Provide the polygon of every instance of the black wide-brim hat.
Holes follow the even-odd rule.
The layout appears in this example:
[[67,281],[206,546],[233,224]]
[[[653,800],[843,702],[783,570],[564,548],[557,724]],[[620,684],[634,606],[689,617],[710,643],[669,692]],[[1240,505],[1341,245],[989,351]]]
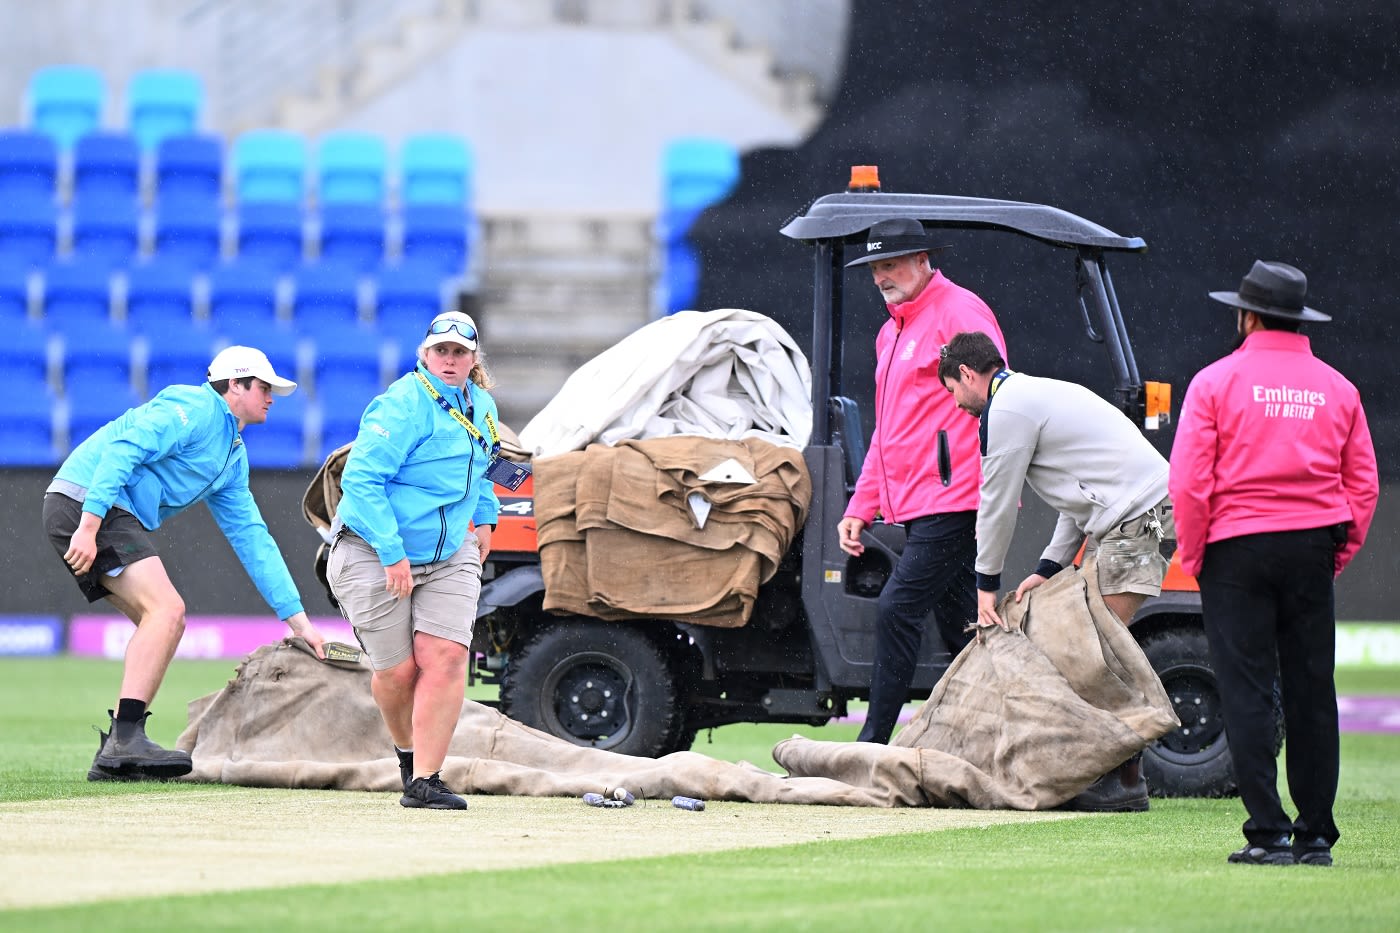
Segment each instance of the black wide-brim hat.
[[1257,260],[1250,271],[1243,279],[1237,292],[1218,291],[1208,293],[1211,298],[1224,304],[1267,316],[1303,322],[1326,322],[1332,320],[1330,316],[1304,304],[1308,283],[1302,271],[1286,263]]
[[946,249],[946,245],[930,246],[922,224],[914,218],[897,218],[878,222],[870,227],[863,253],[857,258],[844,264],[846,268],[920,252],[931,252]]

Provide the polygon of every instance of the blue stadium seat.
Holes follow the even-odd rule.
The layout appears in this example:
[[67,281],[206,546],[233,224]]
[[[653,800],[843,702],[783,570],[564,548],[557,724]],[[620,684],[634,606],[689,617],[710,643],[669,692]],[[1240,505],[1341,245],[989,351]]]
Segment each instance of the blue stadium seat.
[[217,203],[221,199],[223,166],[223,142],[218,136],[191,134],[164,138],[157,145],[154,165],[155,179],[155,196],[158,203],[176,198]]
[[129,388],[133,387],[132,334],[126,327],[104,322],[87,323],[77,326],[67,320],[50,323],[49,331],[61,336],[63,345],[62,362],[64,392],[66,396],[86,398],[95,393],[107,391],[115,386]]
[[222,236],[222,213],[216,201],[195,198],[173,197],[157,201],[154,213],[154,251],[157,256],[185,264],[194,269],[205,270],[212,266],[220,257]]
[[29,387],[24,391],[0,393],[0,466],[44,466],[56,463],[57,453],[54,441],[54,414],[58,398],[46,387]]
[[292,320],[297,331],[305,335],[317,335],[323,331],[356,327],[359,319],[359,282],[355,271],[343,265],[324,262],[299,266],[292,274]]
[[87,134],[76,141],[73,156],[73,197],[79,202],[93,202],[99,199],[122,202],[133,202],[138,198],[140,183],[140,152],[134,137],[125,133],[100,131]]
[[321,259],[346,265],[360,272],[369,272],[380,264],[384,256],[387,224],[384,209],[376,204],[337,203],[323,206],[320,215],[319,235]]
[[427,264],[400,263],[381,267],[375,278],[375,326],[381,337],[410,342],[410,350],[422,338],[431,319],[446,309],[443,292],[444,276],[435,268]]
[[662,277],[664,288],[664,312],[669,315],[681,310],[693,309],[699,289],[700,265],[697,253],[693,245],[685,237],[665,244],[665,266]]
[[67,431],[70,449],[76,446],[106,424],[130,409],[141,404],[144,400],[135,390],[118,382],[107,382],[95,380],[83,385],[69,388],[66,394],[68,401],[68,424]]
[[6,333],[11,328],[27,322],[30,303],[31,277],[31,267],[26,263],[0,254],[0,326]]
[[111,316],[112,266],[104,260],[75,256],[68,260],[55,262],[44,270],[42,278],[42,306],[45,323],[51,329],[72,327],[77,330],[87,326],[109,323]]
[[125,273],[126,293],[125,307],[128,326],[139,333],[158,338],[166,331],[189,323],[193,316],[193,285],[195,273],[188,264],[163,257],[158,257],[129,267]]
[[170,385],[198,385],[206,382],[208,366],[215,353],[216,338],[214,332],[202,322],[187,319],[180,324],[167,326],[161,333],[146,338],[144,380],[149,396]]
[[9,204],[16,201],[51,202],[56,197],[58,170],[58,149],[53,139],[45,133],[18,129],[0,130],[0,203]]
[[316,334],[314,341],[313,379],[316,396],[324,400],[328,392],[334,397],[368,398],[379,392],[385,384],[382,363],[382,343],[376,331],[364,326],[326,328]]
[[268,202],[240,203],[237,212],[237,252],[240,259],[257,261],[281,271],[289,270],[301,261],[304,247],[304,225],[301,205],[294,203]]
[[[286,327],[279,326],[270,328],[249,329],[245,328],[223,328],[218,344],[220,349],[227,345],[241,345],[253,347],[263,351],[278,374],[298,382],[302,382],[301,349],[303,338]],[[303,391],[299,385],[297,392]]]
[[306,146],[303,136],[289,132],[274,130],[256,130],[245,133],[235,141],[232,152],[233,179],[235,195],[240,202],[284,202],[300,204],[304,193],[306,162]]
[[153,69],[137,71],[129,81],[126,94],[127,124],[143,150],[152,151],[166,138],[197,132],[204,103],[204,89],[200,78],[193,72],[176,69]]
[[316,397],[321,417],[320,438],[323,452],[322,457],[337,447],[355,439],[359,421],[370,402],[383,390],[383,385],[366,369],[335,369],[327,372],[316,384]]
[[57,247],[58,213],[56,206],[50,201],[22,200],[8,202],[0,213],[0,253],[14,263],[36,267],[48,263],[53,257]]
[[325,392],[318,393],[317,404],[320,414],[320,447],[319,456],[321,460],[336,448],[354,440],[357,434],[360,420],[369,401],[376,395],[377,391],[366,392],[367,386],[361,386],[358,394],[334,386]]
[[723,140],[699,137],[673,139],[665,148],[662,157],[661,227],[663,240],[668,241],[685,235],[703,210],[726,197],[738,182],[740,169],[738,151],[734,145]]
[[0,340],[0,370],[17,385],[24,386],[24,392],[29,392],[35,387],[44,385],[48,382],[51,336],[41,327],[29,321],[5,326],[4,340]]
[[461,274],[465,269],[468,244],[468,218],[464,207],[445,204],[408,204],[402,210],[402,255],[405,262],[425,262],[450,275]]
[[468,146],[461,138],[443,134],[420,134],[407,137],[403,143],[400,162],[400,201],[404,204],[444,204],[466,206],[472,201],[473,158]]
[[222,333],[254,333],[258,330],[275,326],[278,306],[278,272],[261,262],[241,260],[216,265],[208,270],[209,314],[215,329]]
[[111,200],[100,199],[75,202],[72,212],[72,250],[75,257],[83,257],[115,267],[129,263],[138,251],[140,235],[140,211],[135,200]]
[[317,163],[317,198],[320,205],[337,204],[382,204],[384,200],[388,155],[387,146],[382,138],[371,134],[347,132],[327,134],[319,143]]
[[97,128],[101,121],[106,94],[105,80],[97,70],[82,66],[61,65],[42,68],[32,74],[27,91],[25,111],[27,125],[50,134],[62,149],[70,149],[79,137]]
[[309,405],[306,394],[300,388],[289,396],[275,396],[266,422],[245,432],[244,441],[250,467],[268,469],[291,469],[307,465],[307,448],[305,426]]

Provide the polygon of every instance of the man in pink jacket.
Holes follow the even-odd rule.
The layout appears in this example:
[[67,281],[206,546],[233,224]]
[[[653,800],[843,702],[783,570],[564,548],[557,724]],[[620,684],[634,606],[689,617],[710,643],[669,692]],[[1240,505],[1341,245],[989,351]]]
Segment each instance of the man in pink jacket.
[[838,528],[840,547],[853,557],[864,553],[860,535],[877,517],[904,524],[908,536],[899,561],[880,594],[868,715],[858,740],[887,744],[908,694],[930,610],[950,651],[959,652],[971,637],[964,629],[977,618],[974,569],[980,452],[976,422],[963,416],[937,377],[941,347],[958,332],[978,330],[989,334],[1005,357],[1005,342],[991,309],[973,293],[952,283],[930,265],[928,241],[920,221],[903,217],[872,225],[862,255],[846,267],[868,265],[891,315],[878,332],[874,430],[859,479]]
[[[1243,827],[1246,845],[1229,856],[1230,863],[1332,865],[1331,847],[1340,835],[1332,815],[1339,773],[1339,729],[1334,677],[1335,645],[1334,579],[1362,547],[1377,504],[1378,478],[1373,445],[1357,389],[1338,372],[1312,355],[1309,340],[1298,332],[1301,322],[1330,321],[1330,317],[1305,305],[1306,277],[1285,263],[1257,261],[1236,292],[1211,292],[1211,298],[1235,308],[1239,348],[1196,374],[1187,391],[1170,461],[1170,484],[1183,569],[1199,579],[1204,617],[1236,777],[1248,818]],[[1276,674],[1281,682],[1287,741],[1287,783],[1299,817],[1290,822],[1277,791],[1272,690]]]

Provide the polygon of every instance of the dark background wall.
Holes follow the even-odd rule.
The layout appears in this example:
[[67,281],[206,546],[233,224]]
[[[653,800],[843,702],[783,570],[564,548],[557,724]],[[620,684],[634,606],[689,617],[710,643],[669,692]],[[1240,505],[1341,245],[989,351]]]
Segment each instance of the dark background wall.
[[[103,601],[91,608],[65,571],[42,529],[42,499],[53,470],[0,470],[0,530],[2,534],[6,587],[0,594],[0,613],[56,614],[65,617],[89,611],[111,613],[116,611]],[[163,524],[153,537],[171,579],[183,597],[189,614],[272,615],[206,508],[197,506]],[[313,571],[314,556],[321,538],[301,514],[301,500],[311,478],[310,472],[253,470],[250,485],[274,540],[278,543],[299,590],[307,612],[312,615],[336,615]],[[248,431],[248,443],[256,443],[257,426]]]
[[[804,343],[809,336],[811,262],[804,247],[776,235],[777,228],[817,196],[844,188],[850,164],[878,164],[885,189],[1047,202],[1149,243],[1147,255],[1116,257],[1111,266],[1144,376],[1173,381],[1178,402],[1193,372],[1223,353],[1231,336],[1232,312],[1206,298],[1207,290],[1235,288],[1256,257],[1292,262],[1309,274],[1311,304],[1334,315],[1335,323],[1310,328],[1315,350],[1358,382],[1381,444],[1386,475],[1396,477],[1396,314],[1392,307],[1400,275],[1393,258],[1400,196],[1400,6],[1342,0],[1332,3],[1203,2],[1135,4],[1108,15],[1079,3],[1043,0],[968,5],[854,1],[845,77],[827,120],[801,149],[756,151],[745,157],[737,193],[701,218],[694,233],[705,271],[697,307],[753,307],[778,319]],[[1002,234],[952,237],[953,249],[936,260],[950,278],[981,293],[1001,318],[1015,366],[1106,387],[1101,350],[1081,338],[1072,302],[1072,258]],[[868,390],[874,331],[885,314],[867,274],[853,282],[855,322],[847,350],[848,390]]]
[[[1193,373],[1229,350],[1234,315],[1205,294],[1235,287],[1257,257],[1291,262],[1309,274],[1309,303],[1333,315],[1335,322],[1307,327],[1315,352],[1349,376],[1362,391],[1386,484],[1371,543],[1340,585],[1344,618],[1394,618],[1392,581],[1400,579],[1396,523],[1388,505],[1400,476],[1400,405],[1395,298],[1400,289],[1394,242],[1400,231],[1400,6],[1377,3],[1157,2],[1104,10],[1063,0],[1024,0],[972,5],[854,1],[844,80],[826,121],[803,148],[749,153],[735,194],[700,218],[692,234],[703,260],[699,308],[744,307],[767,313],[809,344],[812,263],[808,248],[775,232],[819,195],[844,189],[852,164],[878,164],[884,189],[1046,202],[1148,242],[1147,254],[1111,256],[1110,266],[1143,377],[1172,382],[1176,410]],[[1014,368],[1110,389],[1103,349],[1085,339],[1074,304],[1073,256],[1012,235],[977,233],[942,238],[953,246],[934,260],[947,276],[981,294],[999,315]],[[870,427],[874,334],[887,315],[867,273],[848,275],[844,391],[862,403]],[[1153,437],[1165,455],[1173,438],[1170,426]]]

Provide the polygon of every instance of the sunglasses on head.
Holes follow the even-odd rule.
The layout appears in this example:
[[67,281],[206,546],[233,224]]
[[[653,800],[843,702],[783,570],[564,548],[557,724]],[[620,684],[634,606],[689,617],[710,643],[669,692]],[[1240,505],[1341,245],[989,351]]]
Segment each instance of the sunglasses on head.
[[458,334],[467,340],[475,342],[478,338],[477,330],[473,325],[454,320],[444,320],[432,323],[428,330],[428,335],[442,335],[447,333],[451,330],[456,330]]

